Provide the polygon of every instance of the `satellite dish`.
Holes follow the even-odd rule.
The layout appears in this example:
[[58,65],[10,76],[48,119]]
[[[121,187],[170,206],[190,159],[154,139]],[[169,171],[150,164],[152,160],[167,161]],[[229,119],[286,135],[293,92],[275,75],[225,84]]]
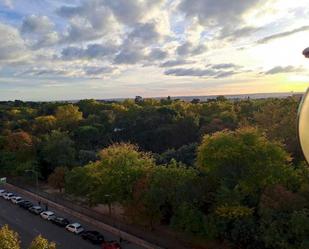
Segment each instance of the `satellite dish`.
[[298,136],[302,151],[305,158],[308,164],[309,164],[309,87],[306,93],[303,97],[299,108],[298,117]]

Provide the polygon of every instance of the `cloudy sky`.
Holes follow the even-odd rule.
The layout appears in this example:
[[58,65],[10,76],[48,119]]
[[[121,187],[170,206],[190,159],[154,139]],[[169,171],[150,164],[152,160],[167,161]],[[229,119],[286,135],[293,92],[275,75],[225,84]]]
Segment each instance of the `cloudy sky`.
[[300,52],[309,45],[309,11],[308,0],[170,0],[0,0],[0,100],[16,99],[31,100],[53,100],[91,98],[133,97],[139,95],[146,97],[161,96],[207,95],[249,93],[299,91],[304,91],[309,84],[309,60],[304,59]]

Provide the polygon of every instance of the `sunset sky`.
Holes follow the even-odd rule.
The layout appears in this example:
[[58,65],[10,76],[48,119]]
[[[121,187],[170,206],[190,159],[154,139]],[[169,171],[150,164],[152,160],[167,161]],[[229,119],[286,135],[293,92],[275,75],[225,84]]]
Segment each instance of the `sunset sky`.
[[297,91],[304,91],[309,85],[309,60],[304,58],[301,53],[303,49],[309,46],[309,0],[143,0],[0,0],[0,100],[62,100],[66,99],[132,97],[139,95],[144,97],[230,94]]

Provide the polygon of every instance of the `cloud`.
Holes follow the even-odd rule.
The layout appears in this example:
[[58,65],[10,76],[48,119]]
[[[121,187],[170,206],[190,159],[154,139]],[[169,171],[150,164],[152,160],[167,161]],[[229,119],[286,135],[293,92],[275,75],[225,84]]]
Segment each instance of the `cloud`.
[[111,10],[107,6],[103,4],[103,1],[95,0],[90,0],[88,1],[83,1],[80,5],[76,6],[63,6],[57,9],[56,12],[61,17],[69,20],[69,25],[61,40],[65,43],[77,43],[83,41],[89,41],[97,39],[102,37],[110,33],[113,34],[118,30],[117,23],[113,15]]
[[162,50],[158,48],[155,48],[151,50],[147,57],[147,59],[151,61],[156,60],[161,60],[165,59],[168,55],[168,53],[167,52]]
[[157,7],[161,7],[159,6],[165,1],[161,0],[155,0],[157,1],[149,0],[116,0],[118,1],[112,0],[105,0],[101,2],[110,8],[117,19],[120,22],[126,25],[134,25],[134,24],[139,22],[146,17],[152,11]]
[[63,6],[57,9],[56,13],[63,18],[70,20],[70,25],[67,31],[66,37],[63,41],[70,42],[75,42],[92,40],[108,36],[115,38],[116,34],[122,33],[120,31],[123,26],[129,27],[133,31],[129,34],[128,39],[138,39],[146,42],[157,38],[158,34],[154,24],[144,20],[147,16],[155,7],[160,5],[163,1],[142,0],[144,1],[130,0],[119,0],[115,1],[111,0],[87,0],[76,6]]
[[54,27],[54,25],[47,16],[43,16],[29,15],[31,16],[27,16],[23,21],[21,28],[21,32],[25,34],[34,34],[32,33],[40,34],[44,34],[48,33],[52,31]]
[[132,32],[128,34],[127,40],[134,43],[135,42],[145,44],[149,44],[157,42],[161,37],[160,33],[157,31],[156,26],[154,23],[139,23],[137,24],[136,24]]
[[25,46],[24,41],[20,36],[18,30],[11,26],[0,23],[0,32],[1,36],[0,49],[0,64],[3,63],[15,62],[20,60],[27,56],[27,50]]
[[181,59],[177,59],[179,60],[169,60],[161,64],[160,67],[173,67],[182,65],[191,64],[195,62],[193,61]]
[[307,31],[309,30],[309,26],[304,26],[288,31],[279,33],[265,37],[264,38],[257,41],[257,43],[262,44],[264,44],[270,42],[270,41],[278,39],[292,35],[296,33],[303,32],[303,31]]
[[13,4],[12,0],[3,0],[3,3],[2,4],[6,7],[12,9],[13,8]]
[[210,76],[214,76],[218,73],[215,70],[209,69],[188,68],[176,68],[174,69],[170,69],[165,71],[165,75],[183,76],[196,76],[201,77]]
[[59,40],[59,34],[54,30],[55,26],[53,22],[46,16],[43,16],[32,15],[28,16],[24,19],[20,28],[20,31],[23,36],[27,41],[28,46],[32,49],[40,49],[40,48],[53,46],[57,44]]
[[176,51],[179,56],[187,56],[191,55],[192,56],[201,54],[207,51],[207,47],[203,44],[198,45],[196,46],[192,44],[193,43],[187,41],[187,42],[184,43],[177,47]]
[[117,55],[114,60],[114,63],[117,64],[136,64],[141,61],[145,58],[144,52],[140,49],[132,47],[126,47],[128,48],[123,48]]
[[63,69],[59,69],[43,68],[33,68],[29,69],[17,74],[19,76],[32,76],[41,77],[56,76],[60,76],[69,75],[70,73],[70,72]]
[[105,67],[89,67],[85,68],[85,71],[86,75],[92,76],[93,75],[99,75],[112,73],[117,69],[113,67],[109,67],[107,66]]
[[[223,63],[221,64],[206,65],[206,69],[196,68],[175,68],[164,71],[166,75],[183,76],[193,76],[202,77],[219,78],[223,78],[234,75],[242,72],[236,69],[242,68],[240,66],[230,63]],[[188,65],[189,61],[179,61],[179,63],[184,63]],[[177,64],[176,60],[174,64],[173,62],[166,64],[172,65]]]
[[277,66],[272,68],[264,73],[264,74],[269,75],[271,75],[283,73],[302,72],[304,69],[301,67],[295,67],[290,65],[290,66],[283,67],[281,66]]
[[117,49],[117,47],[113,45],[109,44],[89,44],[85,49],[78,47],[71,46],[63,49],[61,53],[61,58],[65,60],[70,60],[89,59],[102,59],[106,56],[116,53]]
[[236,29],[230,29],[232,30],[226,29],[222,30],[219,37],[221,39],[227,39],[230,41],[234,41],[241,38],[250,36],[261,30],[263,28],[259,27],[246,26]]
[[242,67],[233,63],[223,63],[219,64],[207,65],[207,66],[212,68],[215,69],[229,69],[234,68],[238,68]]
[[236,0],[232,1],[220,0],[181,0],[178,7],[180,11],[184,13],[188,17],[197,18],[202,25],[212,27],[216,26],[223,27],[224,33],[228,30],[233,30],[240,26],[243,22],[243,16],[249,11],[258,5],[268,0]]

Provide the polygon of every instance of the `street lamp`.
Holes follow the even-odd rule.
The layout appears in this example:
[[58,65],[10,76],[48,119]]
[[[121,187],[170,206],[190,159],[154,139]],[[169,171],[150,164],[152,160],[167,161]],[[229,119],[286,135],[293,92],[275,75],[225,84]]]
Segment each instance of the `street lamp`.
[[36,192],[38,192],[38,171],[33,169],[29,169],[24,171],[27,173],[30,172],[35,175],[36,185]]
[[[303,97],[299,108],[298,115],[298,136],[300,145],[304,156],[308,164],[309,164],[309,89],[308,87],[307,91]],[[303,55],[307,58],[309,58],[309,47],[303,51]]]

